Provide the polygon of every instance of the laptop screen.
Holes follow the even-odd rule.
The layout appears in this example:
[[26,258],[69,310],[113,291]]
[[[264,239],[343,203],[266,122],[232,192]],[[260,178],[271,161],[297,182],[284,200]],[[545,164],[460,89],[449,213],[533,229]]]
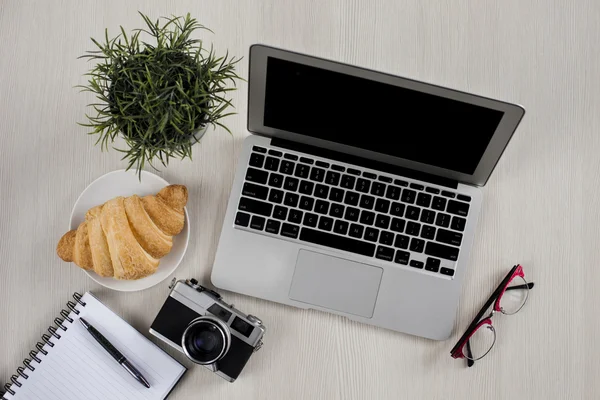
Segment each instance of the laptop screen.
[[276,58],[268,57],[267,66],[264,117],[265,126],[325,140],[439,167],[466,174],[473,174],[505,112],[367,79]]

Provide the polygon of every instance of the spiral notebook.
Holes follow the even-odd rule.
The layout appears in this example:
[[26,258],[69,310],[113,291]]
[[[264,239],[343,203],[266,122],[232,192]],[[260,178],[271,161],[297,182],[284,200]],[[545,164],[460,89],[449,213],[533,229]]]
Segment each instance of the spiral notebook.
[[[43,335],[42,340],[30,354],[30,358],[24,360],[24,366],[19,367],[9,383],[4,386],[5,394],[0,390],[0,399],[33,400],[78,400],[82,399],[99,400],[144,400],[165,399],[186,372],[186,368],[175,360],[119,317],[88,292],[83,297],[76,292],[73,296],[74,300],[67,303],[68,310],[61,311],[61,317],[54,320],[56,326],[50,326],[48,334]],[[97,329],[129,360],[137,367],[150,383],[151,388],[144,387],[123,369],[93,338],[77,320],[82,316]]]

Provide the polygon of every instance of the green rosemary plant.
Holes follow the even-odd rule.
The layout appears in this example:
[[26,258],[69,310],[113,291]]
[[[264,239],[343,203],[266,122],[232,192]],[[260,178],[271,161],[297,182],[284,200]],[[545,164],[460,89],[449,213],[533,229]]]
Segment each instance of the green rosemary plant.
[[[121,134],[129,148],[116,150],[123,152],[129,169],[135,166],[141,179],[141,171],[147,163],[151,165],[157,159],[166,167],[171,157],[192,158],[192,148],[208,125],[221,127],[231,133],[220,121],[225,117],[234,113],[230,112],[231,100],[226,98],[228,91],[235,90],[236,79],[240,79],[233,68],[239,60],[229,56],[218,57],[213,50],[203,47],[203,41],[190,37],[195,30],[208,30],[188,14],[184,17],[164,18],[153,23],[146,15],[140,13],[146,26],[127,35],[122,26],[120,35],[110,39],[106,30],[103,44],[92,38],[98,49],[79,57],[98,61],[88,74],[88,84],[79,88],[95,94],[97,101],[91,104],[96,115],[86,115],[88,122],[81,125],[91,128],[90,134],[98,136],[97,144],[104,150]],[[147,34],[151,40],[139,38]]]

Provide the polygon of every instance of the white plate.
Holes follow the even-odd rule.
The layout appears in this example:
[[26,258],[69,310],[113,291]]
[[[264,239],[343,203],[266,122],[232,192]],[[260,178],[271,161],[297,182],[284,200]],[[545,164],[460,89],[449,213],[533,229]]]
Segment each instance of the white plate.
[[[84,221],[86,212],[91,208],[104,203],[109,200],[118,196],[130,196],[135,194],[142,196],[156,194],[169,183],[162,178],[147,171],[142,171],[142,180],[140,181],[135,171],[118,170],[105,174],[90,184],[82,193],[76,202],[71,215],[70,224],[70,230],[77,229],[80,223]],[[153,275],[137,280],[119,280],[112,278],[101,277],[92,271],[83,270],[95,281],[108,288],[120,291],[137,291],[149,288],[161,282],[173,273],[182,260],[187,248],[189,240],[189,219],[186,207],[185,212],[185,223],[182,232],[173,238],[173,246],[171,252],[160,260],[159,267]]]

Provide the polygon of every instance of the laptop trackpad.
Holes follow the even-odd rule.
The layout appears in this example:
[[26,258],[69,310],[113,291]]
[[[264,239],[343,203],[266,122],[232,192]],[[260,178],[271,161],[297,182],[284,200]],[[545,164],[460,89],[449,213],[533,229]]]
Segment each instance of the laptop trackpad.
[[372,318],[383,271],[381,268],[301,249],[298,256],[293,279],[289,295],[290,299],[367,318]]

